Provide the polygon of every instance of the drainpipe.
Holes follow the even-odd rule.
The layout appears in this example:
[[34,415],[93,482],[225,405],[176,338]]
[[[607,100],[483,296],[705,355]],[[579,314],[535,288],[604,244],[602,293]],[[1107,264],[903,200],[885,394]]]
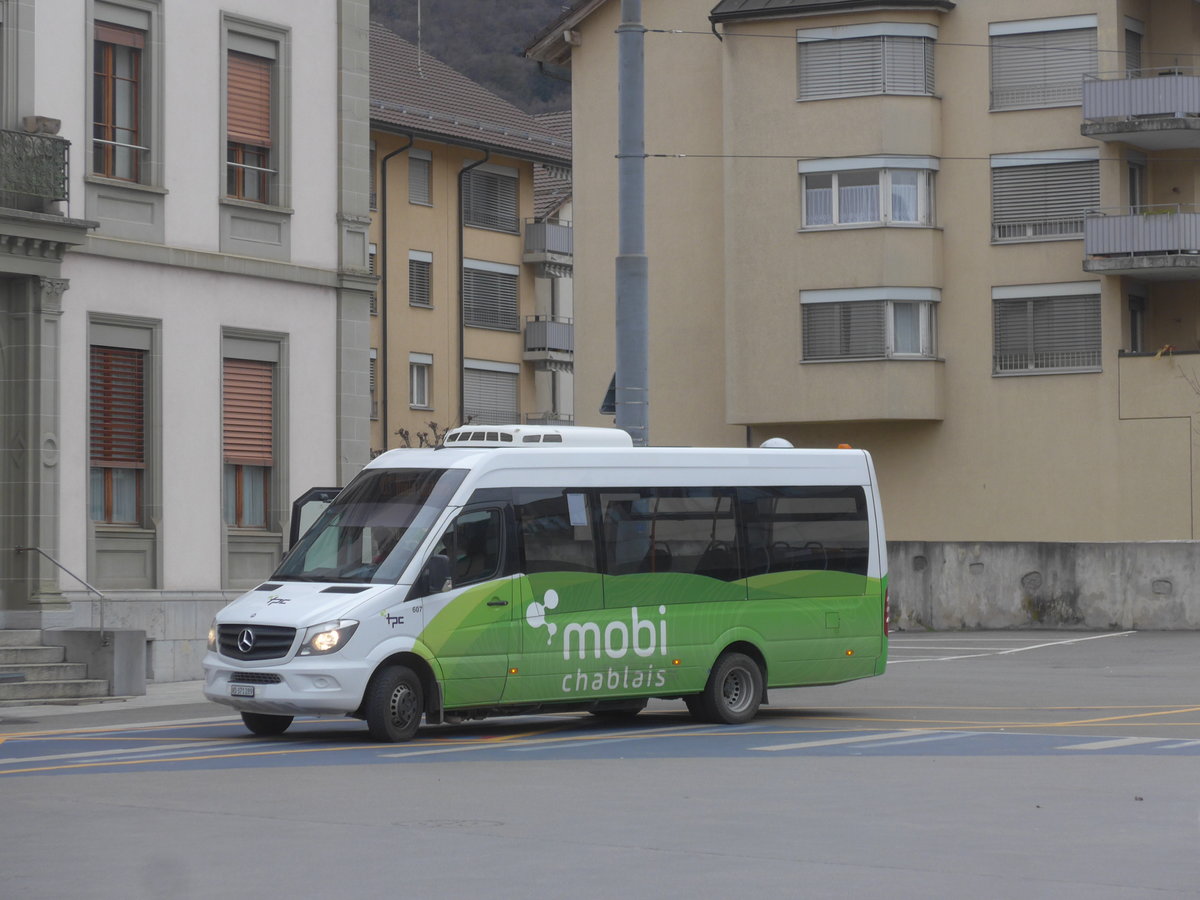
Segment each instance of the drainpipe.
[[460,171],[458,179],[458,265],[459,282],[458,303],[459,326],[458,331],[458,369],[457,373],[458,387],[458,425],[465,424],[465,316],[464,311],[465,297],[464,274],[465,252],[465,218],[463,212],[464,176],[473,169],[485,163],[490,159],[491,151],[485,149],[483,158],[463,167]]
[[403,153],[412,147],[415,139],[410,135],[406,135],[407,143],[383,157],[380,163],[381,187],[380,194],[382,198],[380,209],[381,227],[381,252],[378,257],[380,263],[381,309],[380,313],[382,336],[379,365],[377,371],[377,389],[380,393],[381,421],[384,440],[383,451],[389,450],[390,440],[388,385],[390,373],[388,351],[390,336],[388,325],[389,295],[388,284],[389,259],[388,230],[388,211],[389,196],[387,184],[388,161],[394,157]]

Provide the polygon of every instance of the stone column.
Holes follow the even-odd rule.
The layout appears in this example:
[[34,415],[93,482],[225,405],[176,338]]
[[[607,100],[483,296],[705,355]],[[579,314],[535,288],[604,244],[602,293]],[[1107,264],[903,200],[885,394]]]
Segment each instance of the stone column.
[[32,549],[17,553],[16,548],[36,548],[57,559],[60,555],[59,499],[60,335],[63,293],[68,285],[67,279],[35,276],[16,280],[9,294],[3,364],[3,405],[5,490],[3,500],[5,525],[3,587],[6,626],[34,628],[70,624],[70,611],[60,592],[58,567]]

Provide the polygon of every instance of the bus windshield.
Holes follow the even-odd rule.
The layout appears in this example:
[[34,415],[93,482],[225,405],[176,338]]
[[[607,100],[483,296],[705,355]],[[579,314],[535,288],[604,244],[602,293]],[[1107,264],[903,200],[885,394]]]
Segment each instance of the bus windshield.
[[271,579],[278,580],[351,583],[396,583],[438,516],[466,475],[465,470],[437,469],[374,469],[362,473],[344,489],[283,560]]

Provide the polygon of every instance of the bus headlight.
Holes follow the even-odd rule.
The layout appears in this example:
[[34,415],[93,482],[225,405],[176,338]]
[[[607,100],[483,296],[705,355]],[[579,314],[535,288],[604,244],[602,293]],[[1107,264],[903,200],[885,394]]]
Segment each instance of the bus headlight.
[[207,649],[212,652],[216,652],[218,648],[218,628],[215,619],[214,619],[208,631],[207,642]]
[[330,654],[337,651],[347,642],[358,626],[358,621],[352,620],[340,620],[309,627],[306,632],[298,655],[302,656]]

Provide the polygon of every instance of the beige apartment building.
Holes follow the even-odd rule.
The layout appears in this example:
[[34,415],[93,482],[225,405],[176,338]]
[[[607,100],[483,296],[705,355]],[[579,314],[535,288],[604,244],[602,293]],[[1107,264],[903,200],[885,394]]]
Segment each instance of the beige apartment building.
[[[1190,0],[891,0],[655,0],[644,4],[647,239],[650,275],[650,431],[652,443],[752,443],[780,435],[799,445],[866,447],[876,458],[892,540],[950,542],[1098,542],[1196,539],[1200,528],[1200,212],[1200,5]],[[577,2],[531,44],[529,56],[572,68],[579,348],[575,374],[581,421],[603,421],[594,410],[613,372],[613,260],[616,254],[617,2]]]
[[443,431],[461,424],[570,423],[573,419],[570,182],[571,147],[569,114],[533,118],[379,25],[371,26],[372,267],[380,279],[371,314],[371,453],[399,447],[433,445]]

